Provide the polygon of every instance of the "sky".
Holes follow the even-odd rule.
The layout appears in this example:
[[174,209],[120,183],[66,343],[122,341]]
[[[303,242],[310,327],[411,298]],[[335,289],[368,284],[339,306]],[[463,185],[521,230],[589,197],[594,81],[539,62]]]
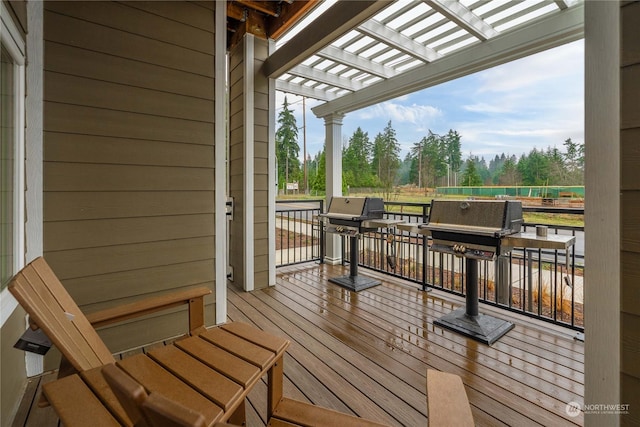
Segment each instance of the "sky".
[[[437,134],[446,134],[451,128],[460,134],[463,159],[473,156],[484,157],[487,162],[501,154],[521,156],[529,153],[532,149],[545,150],[550,147],[564,151],[563,142],[570,137],[575,143],[584,143],[584,41],[580,40],[553,49],[404,96],[349,113],[344,117],[342,131],[344,144],[359,126],[372,140],[391,121],[401,148],[401,159],[405,157],[411,147],[427,135],[429,130]],[[306,128],[307,152],[312,158],[323,149],[325,131],[323,119],[317,119],[310,109],[322,102],[306,98]],[[285,95],[299,127],[303,127],[302,98],[294,95],[277,92],[276,99],[277,112],[281,111]],[[303,159],[303,128],[299,132],[300,159]]]

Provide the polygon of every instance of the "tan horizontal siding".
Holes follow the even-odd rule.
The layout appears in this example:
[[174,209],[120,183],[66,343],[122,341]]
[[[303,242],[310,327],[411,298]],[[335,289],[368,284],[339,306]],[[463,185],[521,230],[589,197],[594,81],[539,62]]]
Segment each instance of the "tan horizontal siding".
[[44,195],[44,203],[47,207],[47,221],[85,220],[90,219],[121,218],[146,217],[172,215],[201,214],[215,214],[214,202],[209,191],[149,191],[95,192],[63,191],[59,192],[47,191]]
[[162,92],[172,93],[210,100],[214,98],[214,90],[211,78],[185,71],[161,67],[134,59],[124,58],[50,41],[45,41],[45,49],[47,53],[46,70],[71,75],[77,75],[102,81],[126,84],[130,86],[156,90]]
[[44,191],[176,191],[180,190],[193,191],[214,190],[214,184],[210,176],[211,171],[205,168],[191,168],[142,166],[104,164],[88,164],[55,162],[45,164],[45,172],[48,178],[44,183]]
[[214,1],[190,2],[179,1],[131,1],[126,3],[128,6],[142,10],[179,22],[214,33],[215,31],[214,21],[212,17],[214,6]]
[[80,163],[114,163],[136,165],[208,168],[214,168],[214,147],[210,145],[190,144],[150,140],[102,136],[49,132],[45,133],[47,157],[49,161],[60,161]]
[[46,131],[127,138],[191,143],[196,144],[210,144],[213,128],[213,124],[175,118],[160,117],[114,110],[110,110],[49,102],[45,102],[44,122]]
[[139,297],[141,288],[152,287],[158,292],[164,292],[171,291],[177,282],[185,286],[200,286],[210,284],[214,281],[214,260],[195,260],[182,263],[176,263],[91,276],[65,280],[65,285],[69,291],[73,293],[76,301],[81,305],[93,304],[97,301],[108,301],[115,293],[123,301],[128,301],[129,298]]
[[[152,14],[134,7],[134,4],[99,2],[95,4],[84,2],[78,2],[56,1],[47,6],[47,10],[94,24],[123,31],[127,33],[135,34],[172,45],[183,47],[190,50],[194,50],[208,55],[212,54],[211,50],[214,35],[212,31],[203,30],[193,26],[178,22],[156,14]],[[139,25],[143,21],[146,25]]]
[[71,249],[89,248],[180,239],[195,238],[214,235],[214,226],[209,213],[199,215],[161,216],[153,217],[125,218],[79,221],[67,221],[45,222],[44,229],[50,240],[48,251],[57,251]]
[[638,170],[638,145],[640,141],[640,104],[637,97],[640,92],[640,40],[637,35],[640,22],[640,4],[636,2],[622,3],[621,14],[620,122],[621,187],[622,191],[620,200],[621,208],[620,228],[621,242],[621,309],[620,317],[621,351],[621,403],[629,404],[629,414],[621,417],[621,424],[631,426],[640,423],[640,347],[640,311],[637,304],[640,301],[638,279],[640,271],[638,260],[640,256],[640,221],[637,213],[640,208],[640,190]]
[[[630,283],[640,283],[640,253],[623,251],[621,254],[622,264],[622,272],[623,282]],[[623,286],[621,290],[621,307],[622,311],[633,315],[640,316],[640,286]]]
[[[215,247],[214,237],[200,237],[195,238],[143,243],[93,248],[84,248],[71,250],[47,252],[46,256],[49,262],[55,266],[55,272],[62,280],[76,278],[155,267],[161,267],[172,264],[188,262],[196,260],[210,259],[210,253]],[[155,291],[152,289],[143,289],[143,292]],[[111,298],[118,298],[116,294]]]
[[[139,3],[90,2],[46,2],[44,19],[45,41],[44,137],[45,141],[44,186],[44,225],[45,257],[82,308],[89,311],[129,302],[155,294],[197,285],[215,288],[215,226],[214,55],[213,10],[186,2]],[[113,349],[132,347],[171,335],[184,327],[175,328],[175,319],[185,314],[175,311],[101,330],[101,335]],[[211,296],[206,299],[208,324],[215,321],[215,298]]]
[[45,87],[43,100],[76,105],[123,111],[172,118],[178,118],[195,121],[213,122],[213,116],[214,104],[212,99],[208,100],[121,84],[47,71],[45,77],[48,83]]
[[213,78],[214,74],[213,56],[127,32],[99,25],[46,10],[45,15],[45,33],[46,40],[125,58],[133,59],[163,67],[180,70]]

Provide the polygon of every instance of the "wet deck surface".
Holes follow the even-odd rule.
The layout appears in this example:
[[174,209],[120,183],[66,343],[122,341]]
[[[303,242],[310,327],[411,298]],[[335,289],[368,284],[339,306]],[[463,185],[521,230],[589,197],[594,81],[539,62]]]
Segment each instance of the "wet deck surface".
[[[491,347],[433,325],[433,320],[464,304],[464,300],[436,291],[424,293],[413,284],[362,269],[359,273],[380,278],[383,284],[355,294],[329,282],[328,278],[348,273],[348,267],[307,264],[279,268],[275,287],[248,293],[230,287],[228,293],[228,318],[233,321],[245,321],[270,332],[289,338],[293,342],[285,357],[285,395],[291,397],[398,426],[424,426],[427,422],[425,386],[427,367],[461,375],[466,388],[476,424],[489,426],[582,425],[583,416],[570,417],[565,410],[568,402],[583,403],[584,385],[584,344],[572,338],[575,332],[480,305],[480,311],[513,321],[517,326]],[[56,426],[59,422],[52,410],[39,408],[30,403],[37,401],[40,383],[52,379],[54,375],[47,375],[32,380],[14,426]],[[266,386],[263,382],[250,394],[247,415],[247,426],[264,426],[266,414],[257,408],[266,408]]]

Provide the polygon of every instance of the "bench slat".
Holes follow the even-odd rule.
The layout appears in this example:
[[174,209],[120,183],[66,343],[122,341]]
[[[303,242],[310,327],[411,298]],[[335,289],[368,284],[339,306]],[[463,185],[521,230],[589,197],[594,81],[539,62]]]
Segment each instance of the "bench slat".
[[82,425],[100,427],[117,427],[121,425],[102,404],[87,385],[82,380],[77,374],[75,374],[46,384],[42,387],[49,402],[57,408],[66,408],[69,410],[58,410],[57,412],[62,422],[66,425]]
[[238,336],[226,331],[221,328],[213,328],[199,335],[204,339],[214,343],[218,346],[231,353],[262,369],[269,365],[276,357],[275,353],[260,346],[246,341]]
[[207,365],[214,368],[224,375],[245,387],[246,387],[260,375],[260,369],[246,361],[238,359],[228,352],[218,347],[199,337],[192,337],[177,341],[173,344]]
[[222,409],[170,373],[144,354],[138,354],[117,362],[119,366],[138,382],[144,386],[148,393],[158,392],[166,397],[200,413],[204,416],[208,423],[218,420],[223,414]]
[[227,411],[243,392],[243,387],[217,372],[193,357],[174,346],[165,346],[153,350],[148,353],[149,356],[168,370],[195,389],[203,394]]
[[289,340],[281,337],[275,336],[267,332],[258,329],[246,323],[240,322],[233,322],[222,325],[221,328],[243,338],[248,341],[252,342],[275,353],[281,353],[289,346]]

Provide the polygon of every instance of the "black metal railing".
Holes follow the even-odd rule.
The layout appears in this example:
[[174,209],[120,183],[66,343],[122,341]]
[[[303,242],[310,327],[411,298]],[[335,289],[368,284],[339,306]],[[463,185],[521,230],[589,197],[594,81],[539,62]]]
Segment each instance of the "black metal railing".
[[324,199],[316,200],[286,200],[276,201],[276,266],[282,266],[317,260],[323,258],[324,244],[324,233],[317,216],[324,211]]
[[[548,233],[568,234],[576,237],[576,244],[566,250],[547,250],[527,248],[515,248],[510,254],[495,261],[483,261],[479,263],[479,296],[481,302],[568,327],[580,331],[584,330],[583,314],[584,227],[548,225]],[[464,259],[429,250],[430,239],[423,235],[400,230],[395,227],[362,234],[358,265],[419,284],[424,290],[431,288],[465,296]],[[279,233],[277,266],[323,259],[324,235],[321,224],[316,215],[324,209],[322,200],[297,200],[277,202],[277,228],[291,232],[295,235],[309,233],[309,239],[290,238],[291,234]],[[429,203],[385,202],[385,218],[401,220],[407,223],[425,223],[428,217]],[[583,215],[585,209],[541,207],[524,207],[523,211],[571,215]],[[342,262],[349,262],[349,239],[342,238]],[[533,231],[537,224],[524,223],[524,231]]]

